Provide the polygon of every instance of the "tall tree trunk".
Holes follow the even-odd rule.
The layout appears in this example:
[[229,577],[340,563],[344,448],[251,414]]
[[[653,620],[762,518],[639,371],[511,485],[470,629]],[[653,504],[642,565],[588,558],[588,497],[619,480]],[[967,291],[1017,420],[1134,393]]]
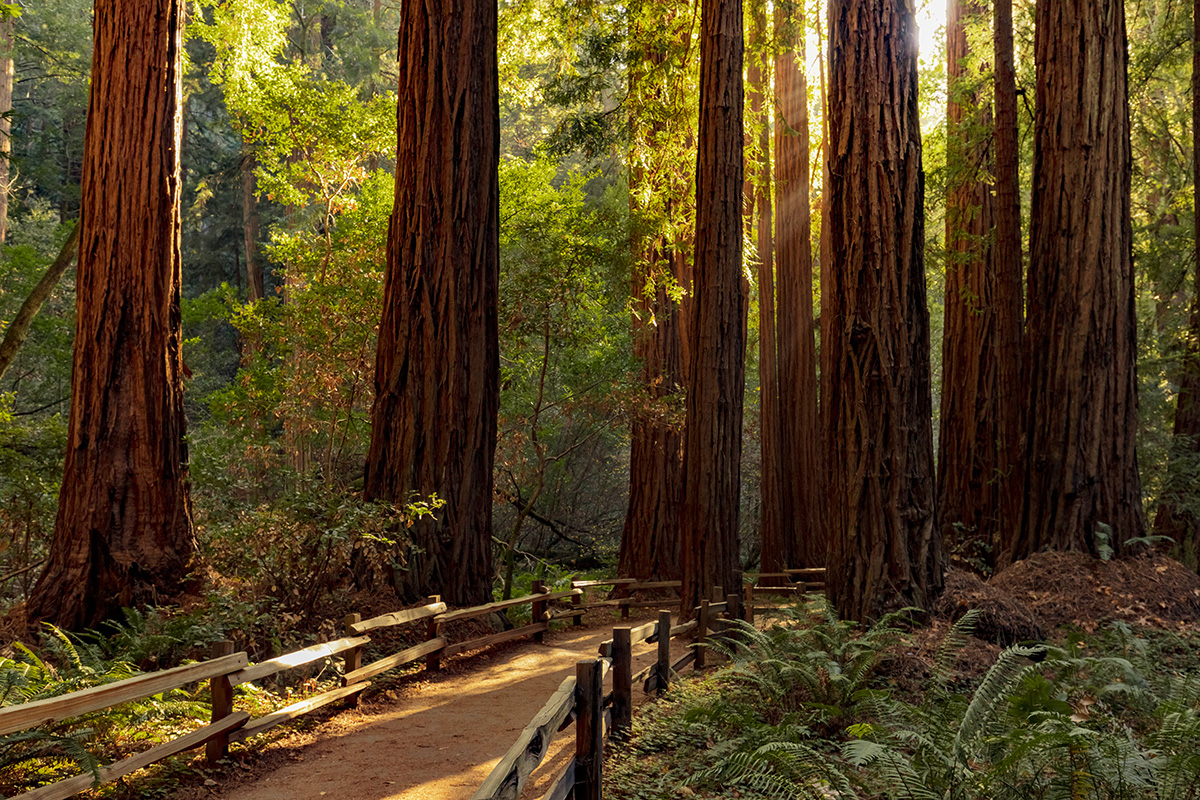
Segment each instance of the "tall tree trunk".
[[10,117],[13,107],[15,27],[17,18],[3,15],[0,19],[0,243],[7,241],[8,225],[8,210],[11,191],[11,176],[10,161],[12,149],[11,136],[11,121]]
[[689,376],[685,438],[685,496],[682,531],[682,613],[686,616],[716,586],[735,588],[738,578],[738,529],[746,324],[746,291],[742,275],[741,203],[744,173],[742,108],[743,12],[741,0],[703,0],[701,19],[700,115],[697,157],[697,213],[694,288],[694,349]]
[[929,609],[942,584],[943,561],[934,504],[929,335],[923,256],[923,180],[918,102],[917,33],[911,5],[907,0],[835,0],[830,5],[830,218],[830,281],[822,286],[822,393],[828,436],[830,546],[828,596],[843,617],[865,621],[906,605]]
[[1007,446],[999,427],[1002,410],[1013,406],[1010,396],[1000,394],[998,281],[1000,276],[990,259],[994,201],[987,180],[991,157],[990,112],[977,89],[978,75],[968,70],[967,60],[971,53],[967,37],[967,22],[986,13],[986,5],[975,0],[950,0],[947,10],[947,69],[948,73],[947,134],[948,176],[945,231],[946,263],[943,344],[943,367],[937,484],[939,523],[943,542],[968,564],[990,563],[1000,528],[1002,456]]
[[47,565],[28,602],[29,617],[73,629],[92,626],[126,606],[156,602],[179,592],[196,551],[187,481],[180,328],[180,244],[181,0],[96,0],[94,21],[95,45],[84,159],[76,329],[68,444],[54,537]]
[[1135,318],[1130,205],[1131,161],[1124,6],[1119,0],[1039,0],[1036,7],[1035,57],[1037,77],[1030,269],[1027,299],[1028,396],[1025,495],[1019,530],[1001,554],[1005,564],[1044,549],[1099,552],[1098,531],[1117,552],[1128,538],[1143,536],[1145,527],[1135,449],[1137,419]]
[[243,237],[245,253],[246,269],[247,301],[251,303],[264,299],[264,280],[261,262],[258,255],[258,241],[260,234],[260,220],[256,192],[256,182],[254,171],[256,161],[254,153],[244,144],[240,164],[240,173],[242,192]]
[[366,473],[366,497],[398,501],[435,494],[446,503],[434,519],[424,518],[408,530],[414,542],[398,584],[412,599],[439,592],[452,604],[484,603],[491,591],[492,502],[499,377],[497,298],[498,280],[498,131],[497,7],[487,0],[436,0],[430,3],[405,3],[401,9],[398,135],[395,205],[389,231],[383,309],[376,367],[376,398],[372,413],[373,432]]
[[997,0],[994,4],[995,165],[994,238],[991,255],[995,282],[994,292],[995,302],[996,393],[1000,401],[994,408],[997,415],[996,428],[1000,441],[997,451],[996,475],[999,486],[997,535],[992,540],[994,547],[1002,548],[1005,532],[1019,528],[1023,488],[1023,410],[1019,402],[1004,402],[1004,398],[1018,398],[1023,394],[1024,325],[1023,294],[1024,268],[1022,251],[1019,170],[1020,152],[1012,9],[1012,0]]
[[[620,548],[618,570],[620,576],[672,580],[680,578],[680,526],[683,497],[683,434],[681,425],[671,415],[670,406],[685,384],[682,342],[682,307],[672,298],[669,284],[687,286],[686,255],[659,231],[647,231],[641,218],[649,211],[641,207],[638,199],[671,182],[667,176],[651,174],[641,149],[652,149],[672,134],[658,118],[647,126],[635,113],[630,182],[633,269],[631,289],[634,354],[641,364],[640,380],[644,391],[644,407],[635,410],[631,424],[630,497]],[[647,74],[663,68],[667,56],[655,43],[658,39],[651,33],[638,64],[630,72],[630,95],[644,103],[665,103],[660,81],[647,81]],[[683,205],[670,197],[665,201],[664,218]],[[645,183],[650,191],[639,191]]]
[[[783,464],[785,456],[781,439],[780,377],[778,363],[778,334],[776,324],[775,275],[770,147],[771,125],[767,100],[772,59],[770,46],[753,47],[747,74],[750,116],[753,127],[749,133],[758,141],[752,150],[756,155],[752,177],[749,181],[757,220],[756,247],[758,257],[760,426],[761,469],[760,488],[762,572],[779,572],[789,565],[786,534]],[[765,0],[754,0],[751,43],[768,41]]]
[[813,273],[811,231],[808,90],[804,66],[804,20],[802,7],[794,1],[775,6],[775,34],[779,50],[775,59],[776,223],[775,261],[778,280],[778,337],[781,470],[780,480],[783,490],[782,558],[787,567],[813,567],[825,565],[826,545],[819,514],[822,505],[815,334],[813,311]]
[[[1192,305],[1181,372],[1181,380],[1174,423],[1174,435],[1171,449],[1172,461],[1194,464],[1200,454],[1200,346],[1200,237],[1196,237],[1195,244]],[[1159,505],[1155,520],[1155,534],[1170,537],[1181,555],[1200,561],[1200,519],[1180,506],[1176,498],[1195,492],[1195,487],[1187,476],[1193,474],[1190,469],[1174,469],[1169,473],[1165,494],[1167,499]],[[1194,25],[1192,79],[1193,105],[1193,170],[1200,164],[1200,88],[1200,1],[1193,4]],[[1200,209],[1200,185],[1194,181],[1194,209]]]

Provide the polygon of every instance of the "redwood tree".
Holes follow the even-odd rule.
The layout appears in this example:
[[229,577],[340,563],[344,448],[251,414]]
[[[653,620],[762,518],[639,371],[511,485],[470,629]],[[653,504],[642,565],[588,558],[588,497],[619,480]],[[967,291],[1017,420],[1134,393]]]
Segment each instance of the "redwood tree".
[[1136,350],[1130,202],[1131,161],[1124,6],[1120,0],[1039,0],[1036,7],[1035,59],[1037,74],[1030,264],[1027,299],[1027,444],[1021,524],[1003,548],[1003,564],[1045,549],[1097,552],[1103,537],[1118,552],[1127,539],[1142,536],[1145,528],[1135,450],[1138,423],[1135,370]]
[[452,604],[482,603],[490,596],[492,528],[491,514],[499,380],[497,312],[498,260],[498,145],[497,7],[491,0],[436,0],[402,5],[399,41],[399,98],[395,201],[388,237],[383,309],[376,365],[376,398],[372,413],[372,438],[366,470],[366,497],[397,502],[436,494],[446,505],[408,530],[413,541],[404,571],[396,576],[397,589],[412,599],[437,592]]
[[[938,469],[938,516],[944,542],[957,547],[966,559],[990,559],[1002,529],[1017,523],[1011,502],[1020,426],[1019,405],[1011,400],[1019,392],[1021,301],[1021,267],[1019,245],[1015,252],[992,244],[996,210],[988,175],[992,167],[992,135],[992,114],[981,95],[979,74],[966,68],[971,53],[967,35],[967,20],[986,14],[986,4],[969,0],[950,0],[947,17],[947,63],[949,82],[947,117],[948,184],[947,188],[945,313]],[[1011,77],[1011,19],[1009,15],[1007,38],[1009,48],[1008,73]],[[1003,35],[1003,20],[997,15],[997,42]],[[1004,65],[997,65],[997,81],[1004,75]],[[1006,205],[1005,214],[1019,214],[1019,210]],[[1015,191],[1003,199],[1016,199]]]
[[829,275],[822,289],[822,411],[826,433],[830,537],[827,592],[841,616],[862,621],[907,605],[929,608],[942,583],[943,562],[934,504],[928,316],[923,257],[923,179],[918,105],[917,32],[911,4],[905,0],[835,0],[830,4],[829,191]]
[[[1171,455],[1173,459],[1193,462],[1200,453],[1200,237],[1197,237],[1194,257],[1193,296],[1185,351],[1181,369],[1180,389],[1177,399]],[[1200,522],[1194,514],[1179,505],[1172,496],[1185,495],[1195,490],[1187,477],[1191,471],[1169,473],[1166,493],[1169,498],[1160,504],[1155,519],[1155,534],[1170,537],[1182,553],[1196,553]],[[1200,110],[1200,45],[1194,44],[1200,41],[1200,2],[1193,3],[1193,64],[1192,68],[1193,116],[1193,170],[1200,162]],[[1193,181],[1194,209],[1200,209],[1200,185]]]
[[127,606],[154,602],[179,592],[196,550],[188,491],[180,346],[180,261],[181,0],[96,0],[94,20],[95,45],[84,153],[72,394],[65,468],[54,535],[47,564],[28,602],[29,617],[72,629],[93,626]]
[[783,522],[780,567],[816,567],[825,565],[826,543],[820,514],[822,502],[815,334],[813,311],[808,90],[804,67],[804,20],[801,6],[795,2],[778,2],[775,7],[775,31],[777,50],[774,66],[775,82],[776,204],[775,260],[778,291],[777,315],[780,446],[782,453],[780,482],[783,488]]
[[697,158],[697,213],[694,270],[694,349],[689,373],[685,435],[685,495],[682,530],[682,610],[685,615],[716,586],[734,590],[737,585],[740,472],[746,325],[746,290],[742,273],[741,207],[743,186],[743,10],[741,0],[703,0],[701,15],[700,115]]
[[683,150],[680,134],[688,127],[678,116],[673,95],[681,94],[681,72],[676,63],[675,44],[684,37],[679,16],[649,3],[631,6],[639,52],[629,75],[632,139],[630,181],[632,272],[631,292],[634,355],[640,363],[641,403],[634,411],[631,423],[630,494],[619,554],[618,572],[622,576],[674,581],[680,577],[680,528],[684,489],[682,421],[676,412],[685,383],[685,328],[686,302],[678,296],[690,286],[690,265],[684,243],[664,229],[689,212],[685,190],[690,188],[690,169],[671,170]]

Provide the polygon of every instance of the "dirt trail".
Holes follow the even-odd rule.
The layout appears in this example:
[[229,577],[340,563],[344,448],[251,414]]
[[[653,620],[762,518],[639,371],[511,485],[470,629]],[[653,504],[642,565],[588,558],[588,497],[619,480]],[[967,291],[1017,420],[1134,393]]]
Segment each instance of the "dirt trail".
[[[325,798],[360,800],[467,800],[564,678],[574,674],[576,662],[596,655],[598,644],[612,636],[612,627],[577,629],[548,634],[546,644],[529,643],[509,650],[461,673],[436,678],[398,701],[395,707],[378,713],[359,714],[359,720],[328,733],[302,751],[292,763],[237,785],[214,787],[211,796],[235,800],[318,800]],[[525,792],[525,797],[540,797],[565,763],[575,738],[571,728],[555,738],[549,754]],[[634,647],[634,672],[653,662],[656,645],[642,644]],[[634,686],[635,704],[641,697],[640,687]]]

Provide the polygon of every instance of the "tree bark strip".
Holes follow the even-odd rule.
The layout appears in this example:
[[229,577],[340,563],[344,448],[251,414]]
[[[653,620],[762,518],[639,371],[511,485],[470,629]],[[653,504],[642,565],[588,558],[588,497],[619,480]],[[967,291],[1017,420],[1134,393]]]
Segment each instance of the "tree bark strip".
[[778,50],[775,60],[776,221],[775,260],[778,283],[778,338],[781,471],[783,494],[782,566],[793,568],[824,566],[827,545],[821,522],[821,476],[812,262],[808,90],[804,66],[804,20],[802,7],[794,2],[776,4],[775,31]]
[[414,543],[397,586],[410,599],[438,593],[455,606],[478,604],[489,598],[491,588],[493,463],[496,439],[499,377],[497,297],[498,283],[498,131],[497,8],[490,0],[435,0],[429,3],[405,3],[401,9],[398,134],[395,204],[389,231],[383,310],[376,367],[376,398],[372,413],[373,432],[366,473],[366,497],[401,502],[437,494],[446,506],[408,529]]
[[1130,206],[1131,157],[1124,6],[1119,0],[1039,0],[1036,7],[1035,61],[1037,66],[1031,253],[1027,300],[1027,435],[1025,493],[1020,527],[1001,555],[1005,564],[1043,549],[1099,552],[1098,530],[1110,529],[1108,544],[1119,552],[1126,539],[1143,536],[1145,527],[1135,449],[1137,420],[1135,315]]
[[703,0],[701,26],[700,120],[697,159],[697,216],[694,285],[694,352],[689,373],[685,438],[685,498],[683,516],[681,612],[688,617],[702,597],[707,598],[714,586],[737,586],[739,498],[746,325],[746,290],[742,273],[741,205],[743,185],[743,12],[741,0]]
[[180,329],[180,244],[181,0],[96,0],[94,21],[95,45],[84,161],[76,326],[68,448],[54,536],[47,566],[29,598],[28,617],[73,629],[93,626],[127,606],[154,603],[177,593],[185,582],[196,548],[188,493]]
[[[1012,401],[1021,356],[1005,327],[1015,319],[1019,330],[1020,298],[1004,291],[1000,283],[1013,273],[1013,264],[999,261],[992,252],[994,201],[987,177],[992,164],[992,119],[977,87],[978,77],[965,66],[971,53],[967,37],[967,22],[986,13],[986,5],[974,0],[950,0],[947,19],[947,61],[949,80],[947,119],[948,184],[947,189],[945,315],[943,339],[943,365],[937,485],[939,520],[943,542],[968,564],[990,563],[1003,526],[1004,499],[1014,472],[1009,457],[1016,442],[1015,405]],[[1015,308],[1002,306],[1006,298]]]
[[830,5],[829,209],[830,259],[829,280],[822,288],[822,400],[828,435],[826,462],[830,480],[830,546],[827,585],[830,599],[843,617],[865,621],[906,605],[929,609],[942,584],[943,561],[934,505],[928,317],[923,256],[923,179],[918,105],[917,34],[911,4],[903,0],[835,0]]
[[647,157],[654,148],[670,147],[675,134],[659,114],[666,104],[668,86],[661,72],[671,68],[661,37],[681,36],[675,15],[669,13],[659,29],[638,32],[643,44],[639,62],[630,71],[630,95],[643,106],[653,106],[649,123],[634,110],[630,181],[633,268],[631,285],[634,356],[640,361],[643,406],[635,410],[631,424],[630,494],[619,554],[618,572],[620,576],[657,580],[680,579],[680,530],[683,496],[683,428],[671,412],[686,384],[684,357],[684,305],[671,297],[670,283],[687,290],[690,280],[687,256],[679,242],[672,241],[659,230],[645,230],[652,210],[641,207],[640,198],[667,187],[663,210],[665,220],[686,212],[686,198],[674,197],[675,177],[654,172],[661,161]]

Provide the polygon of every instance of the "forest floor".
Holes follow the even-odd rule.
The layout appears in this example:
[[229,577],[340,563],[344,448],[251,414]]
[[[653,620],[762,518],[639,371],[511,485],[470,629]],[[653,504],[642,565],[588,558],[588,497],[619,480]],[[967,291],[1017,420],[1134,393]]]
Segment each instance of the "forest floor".
[[[419,673],[419,679],[365,698],[358,708],[344,711],[310,727],[285,732],[260,749],[235,749],[225,765],[209,774],[203,785],[187,787],[171,795],[171,800],[219,798],[226,800],[318,800],[322,798],[353,798],[357,800],[463,800],[472,794],[564,678],[574,674],[576,661],[596,657],[598,645],[612,636],[612,620],[600,624],[548,633],[544,644],[529,642],[464,655],[449,662],[440,673]],[[542,797],[573,751],[573,734],[568,730],[554,739],[544,764],[534,773],[523,797]],[[634,647],[634,672],[655,661],[656,645],[642,643]],[[683,655],[683,645],[673,642],[673,650]],[[635,686],[635,703],[642,694]]]

